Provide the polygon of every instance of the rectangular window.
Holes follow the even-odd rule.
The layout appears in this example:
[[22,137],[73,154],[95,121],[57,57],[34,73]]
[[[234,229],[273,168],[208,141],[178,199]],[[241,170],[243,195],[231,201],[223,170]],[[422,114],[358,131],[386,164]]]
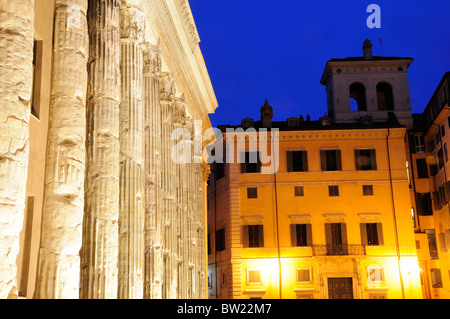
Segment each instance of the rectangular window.
[[31,114],[39,119],[40,113],[40,93],[41,85],[42,63],[42,46],[43,42],[41,41],[34,40],[33,50],[32,73],[32,81],[31,106]]
[[225,228],[223,228],[216,231],[216,238],[215,236],[216,244],[216,251],[220,252],[225,250]]
[[207,251],[208,255],[211,255],[211,235],[209,232],[207,235]]
[[322,171],[337,171],[342,170],[341,157],[341,151],[339,150],[322,150],[320,151],[321,161],[321,167]]
[[215,162],[214,168],[215,172],[214,170],[215,179],[216,181],[224,177],[225,175],[225,170],[224,172],[225,167],[224,163],[219,163]]
[[442,282],[441,273],[440,269],[431,269],[431,274],[432,284],[433,288],[441,288],[443,287]]
[[260,159],[260,152],[244,152],[242,153],[241,154],[241,173],[260,173],[261,164]]
[[425,158],[417,158],[416,161],[418,176],[419,179],[424,178],[428,178],[428,166]]
[[371,266],[367,268],[368,281],[371,283],[377,283],[384,282],[385,280],[384,274],[384,270],[382,267],[376,266]]
[[438,152],[439,170],[440,169],[444,166],[445,162],[444,161],[443,150],[441,147]]
[[329,192],[329,196],[331,197],[335,197],[339,196],[339,186],[332,185],[334,186],[328,186]]
[[445,142],[444,147],[444,157],[446,164],[448,161],[448,156],[447,145]]
[[312,246],[312,231],[311,224],[291,224],[291,243],[292,247],[301,247]]
[[247,188],[247,198],[249,199],[253,199],[258,197],[257,194],[257,189],[256,187],[254,188]]
[[438,164],[436,163],[430,163],[429,167],[430,171],[430,176],[435,176],[438,172]]
[[373,185],[363,185],[363,195],[366,196],[372,196],[373,194]]
[[425,232],[427,235],[428,239],[428,243],[430,255],[430,258],[436,260],[434,259],[439,259],[436,241],[435,229],[426,229]]
[[433,215],[432,205],[431,194],[429,193],[417,193],[417,199],[418,203],[417,210],[418,215],[423,216],[428,216]]
[[307,172],[308,170],[307,152],[305,151],[288,151],[287,154],[287,168],[288,172]]
[[311,277],[312,279],[311,272],[311,268],[297,268],[297,284],[300,284],[311,283]]
[[263,225],[244,225],[243,228],[243,246],[246,248],[251,248],[264,247],[264,238]]
[[298,197],[304,196],[304,190],[303,186],[295,186],[295,196]]
[[375,170],[377,169],[376,158],[376,153],[375,149],[366,149],[362,150],[355,150],[355,157],[356,169],[359,170]]
[[327,255],[348,255],[347,233],[346,228],[346,223],[325,223],[325,229],[327,248]]
[[380,223],[362,223],[360,224],[361,236],[361,244],[363,245],[374,246],[382,245],[384,244],[383,237],[383,231],[382,224]]
[[425,147],[424,136],[422,135],[414,135],[415,153],[424,153],[425,151]]
[[250,285],[262,285],[261,272],[260,270],[253,270],[249,269],[248,271],[247,269],[247,284]]

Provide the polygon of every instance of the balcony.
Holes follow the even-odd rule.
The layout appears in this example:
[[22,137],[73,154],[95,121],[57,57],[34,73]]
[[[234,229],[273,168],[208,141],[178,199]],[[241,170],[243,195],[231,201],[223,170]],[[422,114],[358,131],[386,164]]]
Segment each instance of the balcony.
[[315,245],[312,247],[313,255],[316,256],[336,256],[357,255],[366,255],[365,246],[361,245]]

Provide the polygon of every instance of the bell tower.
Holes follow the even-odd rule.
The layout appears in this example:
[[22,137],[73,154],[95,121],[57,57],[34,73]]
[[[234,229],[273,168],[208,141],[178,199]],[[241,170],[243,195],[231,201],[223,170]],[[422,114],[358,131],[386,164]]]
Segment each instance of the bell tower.
[[408,76],[408,69],[414,59],[407,57],[396,57],[374,56],[372,52],[372,43],[367,38],[363,45],[363,56],[331,59],[327,63],[320,82],[326,87],[328,115],[337,123],[345,123],[358,122],[361,118],[371,116],[374,122],[386,121],[393,113],[400,123],[410,129],[413,123],[411,109]]

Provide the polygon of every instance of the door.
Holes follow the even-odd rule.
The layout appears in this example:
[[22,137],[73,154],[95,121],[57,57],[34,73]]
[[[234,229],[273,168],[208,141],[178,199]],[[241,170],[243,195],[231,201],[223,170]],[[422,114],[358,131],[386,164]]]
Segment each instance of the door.
[[328,278],[328,293],[329,299],[353,299],[353,295],[352,278],[350,277],[346,277],[342,278]]

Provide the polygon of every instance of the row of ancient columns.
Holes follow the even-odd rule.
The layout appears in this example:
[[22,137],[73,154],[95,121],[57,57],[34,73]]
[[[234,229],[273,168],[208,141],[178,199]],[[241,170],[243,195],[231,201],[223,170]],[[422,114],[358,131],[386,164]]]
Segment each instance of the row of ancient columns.
[[[205,181],[201,163],[194,163],[194,152],[187,164],[177,164],[171,159],[172,150],[176,143],[171,137],[174,128],[187,128],[193,133],[193,120],[186,117],[186,103],[183,98],[177,98],[174,80],[170,73],[161,72],[161,56],[159,49],[144,42],[146,21],[140,1],[114,0],[56,0],[52,83],[43,212],[36,293],[36,298],[205,298],[204,278],[206,274],[204,230],[203,194]],[[2,222],[7,217],[16,218],[19,224],[23,215],[28,151],[25,146],[24,154],[18,154],[7,166],[0,164],[1,176],[9,174],[7,180],[17,186],[15,204],[9,203],[2,184],[0,195],[0,229],[2,236],[5,232]],[[0,291],[10,291],[14,285],[15,267],[12,260],[8,265],[2,262],[0,277]],[[29,109],[20,116],[22,142],[27,142]],[[11,246],[17,256],[19,230],[11,236]],[[32,41],[32,21],[25,33]],[[29,87],[25,87],[23,97],[29,103]],[[25,67],[22,76],[31,77],[31,71]],[[192,150],[194,141],[186,139]],[[0,33],[0,44],[2,44],[4,33]],[[17,166],[13,174],[10,169],[13,165]],[[29,62],[28,54],[23,61]],[[28,4],[32,1],[19,0]]]

